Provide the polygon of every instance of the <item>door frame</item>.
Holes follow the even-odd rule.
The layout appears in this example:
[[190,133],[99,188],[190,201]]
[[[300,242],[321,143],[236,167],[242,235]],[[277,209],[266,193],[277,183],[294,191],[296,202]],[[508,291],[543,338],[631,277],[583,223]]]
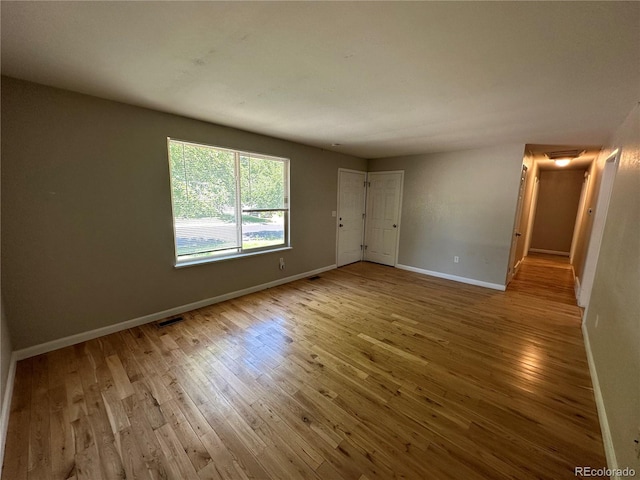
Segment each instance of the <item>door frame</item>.
[[[400,174],[400,190],[398,206],[397,230],[395,250],[393,261],[393,267],[396,268],[398,264],[399,246],[400,232],[401,234],[402,218],[403,192],[404,188],[404,170],[396,170],[392,171],[379,171],[367,172],[367,182],[365,206],[365,212],[368,207],[369,197],[368,199],[369,191],[369,176],[372,174]],[[365,215],[364,238],[364,243],[366,246],[367,220],[366,215]],[[363,249],[363,260],[366,257],[366,253]]]
[[[368,173],[367,171],[344,168],[338,168],[337,193],[337,207],[335,219],[336,240],[335,255],[335,261],[336,267],[338,267],[339,249],[339,240],[340,230],[339,226],[340,210],[340,176],[342,172],[364,174],[364,178],[365,184],[368,180]],[[366,214],[362,224],[362,233],[361,244],[364,246],[366,227]],[[367,188],[365,185],[363,196],[364,194],[364,199],[363,203],[365,212],[366,212]],[[361,251],[360,261],[363,261],[364,257],[364,247]]]
[[587,317],[587,313],[596,272],[596,268],[602,242],[604,230],[614,183],[618,168],[621,152],[621,148],[615,148],[607,157],[604,164],[601,181],[596,202],[596,208],[590,237],[582,275],[580,279],[580,290],[577,297],[577,302],[580,307],[585,307],[587,310],[583,316],[583,322]]
[[525,258],[528,255],[532,239],[532,235],[536,212],[537,208],[537,204],[540,178],[539,180],[539,168],[537,171],[534,180],[530,206],[528,222],[526,235],[524,249],[524,253]]
[[516,273],[516,265],[520,265],[518,261],[516,264],[516,256],[518,249],[518,244],[524,240],[520,231],[520,226],[522,219],[522,214],[523,210],[527,184],[527,179],[529,167],[522,163],[521,171],[516,209],[513,230],[512,228],[511,248],[506,282],[507,286],[512,280]]
[[585,171],[578,207],[578,210],[576,216],[570,251],[569,262],[573,267],[575,252],[580,235],[580,231],[583,222],[586,204],[586,199],[589,189],[591,178],[589,171]]

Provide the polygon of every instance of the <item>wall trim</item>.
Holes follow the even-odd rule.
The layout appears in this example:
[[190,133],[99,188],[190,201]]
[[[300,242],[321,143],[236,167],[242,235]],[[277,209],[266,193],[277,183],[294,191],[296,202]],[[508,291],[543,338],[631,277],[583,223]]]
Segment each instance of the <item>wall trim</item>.
[[[586,323],[583,320],[582,327],[583,337],[593,389],[602,436],[608,469],[618,469],[618,464],[613,444],[605,406],[595,366],[595,361],[592,352]],[[618,479],[618,476],[612,476],[611,479]]]
[[12,396],[14,388],[14,384],[17,362],[17,357],[16,352],[12,352],[10,361],[5,390],[4,388],[0,414],[0,466],[4,465],[3,464],[10,413]]
[[169,317],[252,293],[291,282],[328,271],[338,267],[334,264],[313,270],[254,286],[209,298],[126,321],[58,339],[18,350],[14,352],[17,361],[28,358],[106,335]]
[[506,285],[487,282],[470,278],[453,275],[419,268],[401,264],[397,264],[396,267],[400,269],[435,277],[473,285],[492,289],[502,291],[506,291]]
[[513,276],[515,276],[524,258],[524,257],[517,261],[513,268],[514,273]]
[[570,256],[570,252],[557,251],[553,250],[530,248],[529,251],[530,252],[547,254],[563,256],[569,257]]
[[574,292],[576,300],[577,300],[578,306],[583,307],[584,307],[584,305],[580,305],[579,300],[581,286],[579,277],[574,275]]

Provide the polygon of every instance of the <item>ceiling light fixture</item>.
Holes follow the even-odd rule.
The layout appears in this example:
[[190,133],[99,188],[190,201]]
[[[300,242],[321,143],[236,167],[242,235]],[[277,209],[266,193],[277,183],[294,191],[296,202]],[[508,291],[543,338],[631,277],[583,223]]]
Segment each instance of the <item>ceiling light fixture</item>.
[[556,166],[560,167],[564,167],[568,165],[573,160],[579,158],[586,153],[586,150],[572,149],[563,150],[551,151],[544,154],[546,158],[554,162]]

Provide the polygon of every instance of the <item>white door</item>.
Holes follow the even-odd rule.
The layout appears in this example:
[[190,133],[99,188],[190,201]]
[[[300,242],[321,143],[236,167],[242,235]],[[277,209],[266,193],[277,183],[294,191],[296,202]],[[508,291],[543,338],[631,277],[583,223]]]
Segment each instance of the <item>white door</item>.
[[339,169],[338,194],[338,221],[337,244],[337,267],[362,260],[364,229],[365,199],[365,190],[366,172]]
[[516,214],[513,233],[509,264],[509,268],[507,278],[507,284],[512,280],[516,272],[516,264],[520,259],[516,259],[516,253],[518,249],[518,244],[522,239],[522,234],[520,231],[520,226],[522,215],[522,210],[525,190],[527,170],[526,164],[522,166],[517,206],[516,209]]
[[[614,182],[618,167],[620,154],[619,149],[615,149],[606,160],[596,202],[596,207],[584,265],[582,278],[580,278],[580,290],[577,296],[577,302],[579,306],[588,308],[595,275],[596,268],[604,231],[605,224]],[[586,318],[586,312],[583,318]]]
[[403,172],[374,172],[368,174],[365,250],[364,256],[365,260],[392,266],[396,266],[400,221],[401,202],[403,179]]

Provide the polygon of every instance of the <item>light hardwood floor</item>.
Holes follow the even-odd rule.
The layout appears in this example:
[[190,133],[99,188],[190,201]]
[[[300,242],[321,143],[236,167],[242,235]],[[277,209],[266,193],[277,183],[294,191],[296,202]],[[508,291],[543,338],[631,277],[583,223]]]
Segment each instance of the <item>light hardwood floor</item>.
[[18,362],[3,473],[3,480],[38,479],[316,479],[354,480],[403,478],[428,479],[574,479],[574,466],[604,467],[605,459],[580,326],[580,312],[573,299],[570,267],[541,256],[528,258],[506,293],[437,279],[369,263],[355,264],[322,274],[320,279],[299,281],[185,314],[183,322],[161,329],[145,325]]

